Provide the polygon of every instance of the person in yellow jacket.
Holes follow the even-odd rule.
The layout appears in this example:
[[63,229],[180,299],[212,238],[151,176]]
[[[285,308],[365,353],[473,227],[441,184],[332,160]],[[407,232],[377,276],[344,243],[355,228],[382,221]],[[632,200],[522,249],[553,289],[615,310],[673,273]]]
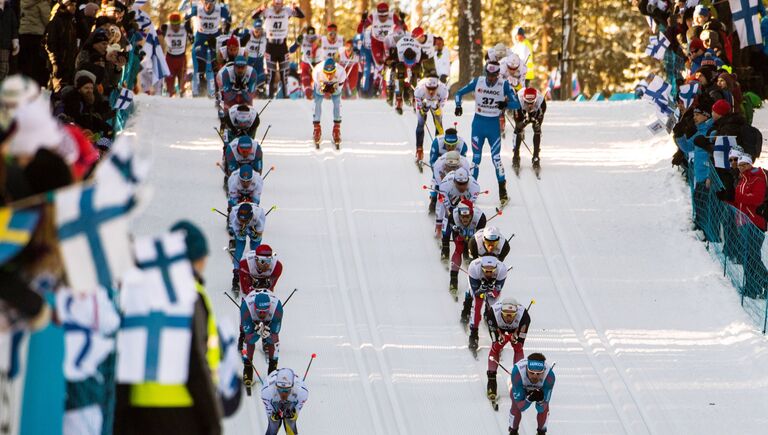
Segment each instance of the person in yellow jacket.
[[220,400],[216,390],[220,350],[214,312],[203,285],[202,277],[209,252],[205,236],[197,226],[187,221],[181,221],[172,226],[171,231],[184,231],[187,248],[187,255],[192,265],[199,297],[195,304],[192,325],[192,339],[189,362],[189,376],[186,384],[165,385],[149,382],[132,385],[118,385],[114,425],[114,435],[157,435],[175,433],[209,435],[217,435],[222,433],[221,421],[222,415]]
[[522,27],[516,27],[513,31],[512,37],[513,35],[514,44],[511,50],[518,55],[521,60],[526,66],[527,70],[525,78],[525,87],[528,88],[531,80],[533,80],[535,76],[534,69],[533,52],[533,48],[530,40],[526,38],[525,32]]

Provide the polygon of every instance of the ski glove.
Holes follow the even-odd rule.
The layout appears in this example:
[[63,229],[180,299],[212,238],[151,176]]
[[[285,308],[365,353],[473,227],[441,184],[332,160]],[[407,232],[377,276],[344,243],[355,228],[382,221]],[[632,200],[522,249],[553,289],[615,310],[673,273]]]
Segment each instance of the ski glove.
[[454,112],[455,116],[459,117],[462,116],[463,112],[463,110],[461,106],[456,106],[455,110]]
[[544,394],[542,390],[536,389],[537,390],[532,390],[528,392],[526,399],[527,401],[532,402],[538,402],[544,400]]
[[505,110],[507,106],[507,102],[504,100],[502,100],[497,102],[497,106],[499,110]]
[[262,339],[265,340],[270,337],[271,333],[271,330],[269,326],[265,324],[262,324],[262,329],[261,327],[260,334]]

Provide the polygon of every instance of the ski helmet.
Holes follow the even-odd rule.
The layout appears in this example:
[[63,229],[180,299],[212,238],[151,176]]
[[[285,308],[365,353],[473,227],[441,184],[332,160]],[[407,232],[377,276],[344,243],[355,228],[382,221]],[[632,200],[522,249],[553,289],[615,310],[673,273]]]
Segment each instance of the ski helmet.
[[496,59],[501,59],[506,56],[507,52],[507,48],[504,43],[499,43],[494,46],[494,52]]
[[439,79],[436,77],[429,77],[425,79],[425,87],[430,90],[435,90],[438,88],[439,84]]
[[496,76],[498,75],[500,70],[500,66],[498,62],[494,61],[491,61],[486,64],[485,68],[486,76]]
[[512,53],[511,55],[507,57],[506,65],[508,69],[512,70],[516,70],[519,69],[521,61],[519,57],[516,53]]
[[538,96],[538,91],[534,88],[526,88],[523,92],[523,98],[525,102],[531,104],[535,102]]
[[486,227],[483,231],[483,240],[491,242],[498,242],[501,238],[501,234],[497,227],[490,226],[492,227]]
[[512,297],[506,297],[501,302],[501,312],[502,316],[509,316],[513,320],[518,313],[519,305],[516,299]]
[[329,58],[325,60],[323,67],[323,72],[328,75],[331,75],[336,73],[336,62],[331,58]]
[[460,163],[460,155],[457,151],[453,150],[455,151],[450,151],[445,154],[445,165],[450,168],[458,168]]
[[240,105],[230,109],[230,117],[232,121],[234,126],[239,129],[246,129],[250,127],[254,119],[251,116],[251,107],[244,104]]
[[292,369],[288,368],[282,368],[277,371],[276,375],[275,386],[280,390],[291,390],[294,385],[294,379],[295,375]]
[[271,301],[270,297],[267,293],[263,292],[259,292],[254,295],[253,300],[253,305],[257,311],[268,311],[271,305]]
[[237,218],[241,221],[250,221],[253,217],[253,208],[251,203],[242,203],[239,207],[237,213]]
[[244,182],[248,182],[252,181],[253,177],[253,168],[249,165],[243,165],[239,170],[239,179]]
[[451,151],[455,148],[458,142],[458,137],[456,128],[449,128],[445,130],[445,134],[443,138],[444,144],[447,150]]
[[497,269],[497,265],[498,261],[496,257],[490,256],[485,256],[480,259],[481,264],[481,268],[485,273],[486,271],[495,272]]
[[238,152],[242,155],[249,154],[253,147],[253,140],[249,136],[245,135],[238,138],[237,146]]
[[465,168],[461,167],[460,167],[454,171],[454,182],[457,184],[465,184],[469,182],[469,174]]

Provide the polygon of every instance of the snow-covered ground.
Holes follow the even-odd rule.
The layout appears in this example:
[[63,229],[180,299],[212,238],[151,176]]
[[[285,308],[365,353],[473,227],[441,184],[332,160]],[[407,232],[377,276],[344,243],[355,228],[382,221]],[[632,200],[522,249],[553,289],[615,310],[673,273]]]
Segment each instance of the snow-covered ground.
[[[668,162],[673,148],[664,134],[652,138],[646,127],[654,114],[643,102],[613,103],[551,103],[544,126],[542,181],[535,180],[526,150],[522,151],[524,169],[519,180],[508,169],[510,204],[495,222],[506,234],[515,233],[507,263],[514,266],[503,292],[524,303],[536,298],[525,352],[540,351],[557,364],[549,434],[756,434],[768,431],[768,340],[755,329],[739,306],[737,295],[699,241],[689,232],[690,206],[686,188]],[[458,321],[460,308],[447,293],[448,277],[432,235],[433,223],[426,214],[427,196],[420,186],[429,180],[412,163],[415,118],[410,112],[399,118],[383,101],[343,102],[342,152],[333,151],[327,141],[318,152],[311,143],[311,103],[275,100],[263,115],[261,131],[272,125],[264,147],[266,167],[277,167],[266,181],[262,205],[280,207],[268,217],[265,241],[276,250],[285,268],[277,293],[285,298],[294,287],[300,289],[287,307],[281,335],[281,364],[303,372],[311,352],[319,354],[308,380],[311,395],[298,424],[303,434],[475,434],[506,433],[510,398],[504,394],[498,413],[493,411],[484,396],[488,336],[482,328],[480,362],[474,360],[466,348],[467,338]],[[139,112],[132,129],[154,156],[152,200],[135,226],[140,235],[160,232],[181,217],[203,225],[213,249],[206,282],[218,316],[237,322],[237,311],[223,293],[231,279],[224,219],[210,209],[226,207],[218,161],[222,148],[214,130],[216,115],[211,101],[139,98]],[[261,433],[266,425],[261,401],[254,395],[226,425],[227,433]],[[492,193],[479,199],[479,206],[491,214],[497,197],[489,154],[485,154],[479,182]],[[459,133],[469,141],[472,105],[466,104]],[[535,434],[535,411],[525,413],[521,433]],[[511,168],[511,133],[503,148],[505,168]],[[324,137],[329,138],[331,122],[326,112]],[[511,367],[512,351],[506,351],[502,363]],[[509,377],[499,371],[502,391]]]

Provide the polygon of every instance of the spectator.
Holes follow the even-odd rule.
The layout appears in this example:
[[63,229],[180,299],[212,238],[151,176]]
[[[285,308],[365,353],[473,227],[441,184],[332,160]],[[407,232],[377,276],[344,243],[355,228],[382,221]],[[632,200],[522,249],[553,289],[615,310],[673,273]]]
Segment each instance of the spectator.
[[104,120],[94,109],[95,105],[98,103],[95,90],[96,78],[94,74],[86,70],[81,70],[76,73],[75,78],[76,83],[74,89],[68,89],[63,92],[64,113],[72,119],[82,128],[91,132],[93,137],[111,136],[111,128]]
[[43,36],[51,15],[51,5],[49,0],[21,0],[21,14],[19,28],[20,51],[18,60],[20,72],[26,76],[32,78],[42,87],[47,85],[49,77],[48,63],[43,44]]
[[72,0],[60,0],[60,6],[51,20],[46,27],[45,36],[45,45],[52,68],[51,75],[51,87],[54,92],[60,92],[63,87],[74,83],[75,61],[78,51],[74,12],[77,4]]
[[18,20],[15,13],[6,0],[0,0],[0,82],[9,74],[10,66],[10,60],[11,56],[16,56],[19,52]]
[[696,73],[700,67],[706,51],[705,45],[701,39],[695,38],[691,39],[688,45],[690,66],[689,68],[692,75]]
[[706,136],[707,131],[711,128],[713,121],[709,113],[705,109],[697,108],[693,112],[693,118],[695,129],[689,133],[688,137],[682,139],[678,139],[678,144],[682,151],[688,153],[689,157],[689,169],[691,162],[693,167],[694,181],[694,200],[695,216],[694,221],[696,225],[697,229],[705,229],[709,223],[707,220],[706,205],[710,184],[709,178],[710,166],[710,157],[711,147],[707,145]]
[[[762,169],[753,167],[753,160],[749,155],[743,154],[739,157],[738,164],[740,177],[736,187],[734,204],[744,215],[738,215],[736,223],[743,245],[744,285],[744,296],[752,298],[764,296],[764,287],[766,279],[766,269],[761,257],[761,251],[766,229],[766,220],[757,212],[757,208],[764,202],[766,190],[766,176]],[[755,230],[749,226],[744,216],[756,226],[760,231]]]
[[85,42],[76,59],[75,67],[77,71],[85,69],[96,75],[96,84],[102,83],[104,77],[106,66],[106,53],[109,42],[109,38],[107,32],[103,29],[96,29]]
[[713,55],[719,59],[725,59],[725,54],[723,46],[720,40],[720,36],[716,31],[712,30],[704,30],[701,34],[701,39],[707,52],[711,52]]
[[91,30],[94,26],[96,19],[96,15],[100,8],[97,3],[87,2],[81,5],[77,10],[75,14],[77,38],[81,43],[87,40],[91,33]]
[[731,106],[733,111],[738,113],[742,113],[742,96],[740,87],[734,75],[724,72],[719,74],[716,81],[716,89],[710,92],[710,94],[714,100],[722,99],[728,102]]

